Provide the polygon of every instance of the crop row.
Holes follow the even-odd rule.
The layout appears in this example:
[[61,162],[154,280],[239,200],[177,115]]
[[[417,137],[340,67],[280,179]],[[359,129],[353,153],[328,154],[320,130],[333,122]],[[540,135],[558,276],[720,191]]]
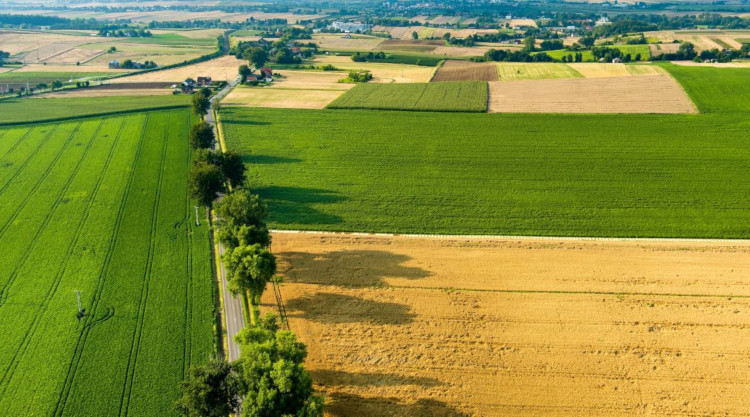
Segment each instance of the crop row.
[[356,86],[330,104],[327,108],[334,109],[367,109],[390,110],[464,112],[482,112],[487,111],[488,87],[486,82],[442,82],[440,83],[385,84],[364,84]]

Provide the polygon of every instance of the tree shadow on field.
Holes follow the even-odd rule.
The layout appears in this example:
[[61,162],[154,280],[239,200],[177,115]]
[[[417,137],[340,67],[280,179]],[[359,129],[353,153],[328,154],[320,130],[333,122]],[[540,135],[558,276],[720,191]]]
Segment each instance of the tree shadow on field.
[[228,119],[222,119],[221,123],[224,125],[240,125],[261,126],[265,126],[272,124],[269,122],[265,122],[250,120],[246,120],[232,119],[226,118]]
[[292,252],[282,252],[277,254],[279,261],[279,270],[289,282],[355,287],[380,286],[386,285],[385,278],[403,278],[412,280],[430,277],[432,273],[422,268],[402,265],[413,258],[406,255],[380,250],[342,250],[326,253]]
[[377,397],[363,397],[351,394],[333,393],[326,397],[326,413],[336,417],[355,416],[387,416],[410,417],[469,417],[469,414],[464,413],[450,406],[444,402],[432,399],[420,398],[415,402],[409,403],[401,401],[395,398]]
[[302,159],[294,158],[281,157],[277,156],[265,155],[258,155],[251,154],[247,155],[242,155],[241,158],[244,164],[263,164],[268,165],[290,163],[297,163],[302,162]]
[[324,213],[311,205],[331,204],[347,200],[347,198],[333,191],[311,188],[274,186],[255,188],[253,191],[259,195],[269,205],[270,223],[287,224],[324,224],[328,225],[341,223],[343,219],[340,216]]
[[393,374],[375,373],[367,372],[363,373],[347,372],[332,370],[316,370],[310,372],[316,384],[330,387],[332,386],[381,387],[410,385],[414,385],[420,387],[433,387],[442,385],[442,382],[434,378]]
[[353,323],[364,323],[376,325],[402,325],[411,323],[416,315],[411,313],[408,305],[370,300],[348,295],[322,292],[318,292],[314,294],[292,299],[286,302],[287,315],[291,318],[300,318],[311,321],[330,324]]

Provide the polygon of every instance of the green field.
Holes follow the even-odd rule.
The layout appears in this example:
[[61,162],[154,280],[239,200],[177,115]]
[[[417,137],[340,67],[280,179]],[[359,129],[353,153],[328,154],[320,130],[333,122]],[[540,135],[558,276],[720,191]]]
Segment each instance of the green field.
[[362,84],[356,86],[340,97],[329,104],[328,108],[335,109],[367,109],[390,110],[464,112],[483,112],[487,110],[488,87],[486,82],[440,82],[440,83],[380,84]]
[[42,120],[53,120],[126,111],[133,111],[175,106],[189,106],[190,95],[165,95],[161,96],[136,96],[98,97],[54,98],[35,98],[9,99],[0,101],[0,125],[12,123],[24,123]]
[[111,76],[114,73],[80,72],[26,72],[13,71],[0,73],[0,84],[7,83],[24,83],[29,82],[31,88],[35,87],[37,83],[49,83],[56,80],[63,82],[67,82],[71,80],[75,81],[79,79],[94,79]]
[[[543,51],[550,57],[557,61],[562,61],[562,57],[565,56],[571,55],[575,56],[576,52],[569,51],[565,50],[556,50],[552,51]],[[578,52],[582,54],[582,58],[584,62],[594,62],[594,57],[590,50],[585,50]],[[536,52],[537,54],[542,52]]]
[[579,72],[564,64],[558,63],[524,63],[498,62],[498,71],[499,81],[538,79],[575,78],[580,78],[584,77]]
[[636,54],[641,54],[641,61],[647,61],[651,58],[649,45],[643,44],[637,44],[633,45],[613,45],[610,47],[620,50],[624,54],[631,54],[631,57],[634,61]]
[[750,69],[744,68],[687,67],[666,63],[658,63],[676,78],[702,113],[745,113],[738,116],[747,120],[750,109]]
[[[748,208],[750,157],[748,142],[747,85],[739,86],[750,70],[735,73],[724,70],[692,72],[694,67],[669,67],[702,110],[725,110],[721,113],[689,115],[520,115],[332,110],[227,109],[222,117],[229,147],[246,155],[253,189],[270,202],[272,227],[286,229],[427,233],[574,236],[750,238],[750,212]],[[728,93],[712,96],[711,89]]]
[[[195,227],[192,202],[187,197],[186,182],[190,156],[187,140],[190,116],[186,109],[0,129],[0,253],[0,321],[3,331],[0,347],[0,407],[3,415],[76,416],[173,416],[172,403],[179,395],[178,385],[190,364],[205,362],[215,350],[213,288],[208,224]],[[86,317],[78,320],[75,291],[81,291]]]

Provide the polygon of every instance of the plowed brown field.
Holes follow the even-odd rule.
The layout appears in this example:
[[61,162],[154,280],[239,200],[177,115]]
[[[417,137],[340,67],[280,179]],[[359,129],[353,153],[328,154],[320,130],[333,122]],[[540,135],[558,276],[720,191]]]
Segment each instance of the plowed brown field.
[[[285,281],[282,290],[292,330],[309,346],[308,367],[328,402],[327,413],[332,416],[587,415],[748,415],[750,411],[750,261],[750,242],[726,241],[632,241],[502,238],[437,238],[275,233],[272,242]],[[276,309],[272,291],[264,299],[265,310]]]
[[431,81],[435,82],[446,81],[498,81],[498,76],[497,67],[495,63],[477,63],[468,61],[452,60],[446,60],[443,64],[437,71]]

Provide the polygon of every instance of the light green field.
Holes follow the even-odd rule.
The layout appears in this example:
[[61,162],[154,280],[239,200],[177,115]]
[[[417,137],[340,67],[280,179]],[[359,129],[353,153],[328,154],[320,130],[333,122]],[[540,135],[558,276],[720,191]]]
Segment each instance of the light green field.
[[620,50],[623,54],[630,54],[632,59],[634,60],[637,54],[641,54],[641,61],[647,61],[651,58],[649,45],[639,44],[634,45],[614,45],[610,47]]
[[499,81],[504,81],[536,79],[574,78],[579,78],[583,77],[580,73],[565,64],[557,63],[521,63],[499,62],[498,67]]
[[[3,415],[74,416],[174,416],[173,403],[179,396],[179,384],[191,364],[204,363],[215,351],[213,286],[208,223],[195,226],[192,201],[188,199],[187,178],[191,155],[187,139],[191,116],[186,109],[0,129],[0,267],[0,321],[3,333],[0,345],[0,408]],[[78,320],[75,291],[79,291],[86,316]]]
[[[563,50],[556,50],[554,51],[544,51],[547,55],[556,60],[561,61],[563,56],[571,55],[575,56],[576,52],[569,51]],[[584,62],[590,62],[595,61],[591,51],[585,50],[578,52],[582,54],[582,58]]]
[[438,82],[440,83],[382,84],[366,84],[358,85],[348,91],[328,105],[328,108],[337,109],[367,109],[390,110],[476,112],[483,112],[487,110],[488,87],[486,82]]

